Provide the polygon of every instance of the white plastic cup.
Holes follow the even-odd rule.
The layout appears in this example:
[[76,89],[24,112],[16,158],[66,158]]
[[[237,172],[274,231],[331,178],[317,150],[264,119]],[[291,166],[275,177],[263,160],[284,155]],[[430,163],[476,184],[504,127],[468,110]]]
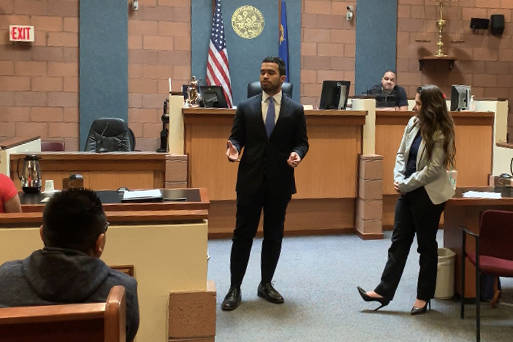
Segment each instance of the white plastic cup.
[[52,180],[46,180],[45,183],[45,190],[43,191],[48,192],[53,192],[54,190],[54,181]]

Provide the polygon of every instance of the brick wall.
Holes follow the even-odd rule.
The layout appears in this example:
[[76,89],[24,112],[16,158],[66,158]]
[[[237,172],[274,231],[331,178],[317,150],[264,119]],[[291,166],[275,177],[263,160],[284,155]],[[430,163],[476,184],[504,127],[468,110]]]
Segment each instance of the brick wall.
[[[78,147],[78,7],[78,0],[1,0],[0,5],[0,84],[0,138],[40,136],[44,139],[65,139],[66,149],[75,151]],[[7,27],[12,24],[35,26],[35,41],[31,46],[23,43],[11,44],[8,40]]]
[[[450,72],[445,64],[428,66],[423,72],[419,71],[418,58],[423,56],[432,55],[436,50],[436,43],[438,39],[437,27],[435,22],[439,15],[437,2],[430,0],[398,0],[397,76],[399,84],[405,87],[409,98],[413,98],[417,85],[430,83],[439,85],[449,95],[451,84],[471,84],[472,92],[477,98],[488,97],[509,99],[510,108],[509,121],[510,138],[513,126],[512,106],[513,102],[513,46],[511,26],[512,22],[513,0],[451,0],[444,10],[444,18],[448,21],[444,31],[444,41],[446,48],[446,53],[457,58],[454,69]],[[488,31],[473,33],[470,28],[470,17],[489,18],[491,14],[505,14],[505,29],[502,37],[493,36]]]
[[[1,0],[0,5],[0,30],[6,32],[9,24],[35,25],[36,41],[32,46],[9,43],[7,34],[0,35],[0,139],[14,137],[39,135],[44,139],[65,139],[67,150],[78,150],[78,0]],[[476,97],[501,97],[513,100],[513,44],[510,27],[513,8],[513,0],[452,0],[444,13],[448,21],[445,38],[448,52],[458,58],[455,68],[451,73],[442,65],[423,72],[418,71],[418,57],[431,54],[435,49],[437,8],[434,0],[398,0],[398,24],[397,57],[398,80],[407,90],[411,99],[418,84],[431,83],[439,84],[447,93],[451,84],[471,84]],[[168,77],[173,77],[173,91],[179,91],[182,84],[190,80],[190,16],[191,0],[145,0],[140,2],[140,9],[136,12],[129,11],[128,32],[129,64],[129,124],[136,136],[138,150],[155,150],[159,145],[159,135],[161,128],[162,103],[168,91]],[[301,103],[318,106],[323,79],[346,79],[354,82],[355,52],[355,22],[350,23],[345,20],[346,5],[355,5],[355,1],[321,0],[303,0],[301,41]],[[504,35],[500,38],[487,34],[473,34],[468,26],[471,17],[489,18],[490,14],[505,14],[506,26]],[[513,127],[513,119],[510,119],[510,133]]]
[[[323,80],[350,80],[354,85],[355,69],[355,19],[351,22],[346,21],[345,17],[347,5],[355,5],[355,1],[321,0],[303,0],[302,14],[301,51],[301,102],[318,108]],[[350,93],[354,94],[354,87],[351,87]]]
[[191,49],[190,42],[190,22],[191,0],[145,0],[139,2],[139,10],[129,12],[128,33],[128,69],[129,107],[128,112],[129,124],[137,138],[137,150],[156,150],[160,145],[160,132],[162,128],[161,118],[163,102],[167,96],[169,89],[168,77],[172,78],[173,91],[181,91],[181,86],[190,80]]
[[[78,51],[78,0],[1,0],[0,5],[0,30],[5,33],[0,35],[0,139],[38,135],[45,139],[64,139],[68,151],[77,150],[79,145],[78,88],[79,84]],[[129,67],[129,124],[136,136],[138,150],[155,150],[160,144],[162,104],[169,90],[168,77],[173,78],[173,90],[178,91],[183,83],[190,78],[190,0],[145,0],[140,2],[140,11],[129,11],[128,31]],[[11,44],[8,40],[7,29],[10,24],[35,25],[36,37],[34,44]]]

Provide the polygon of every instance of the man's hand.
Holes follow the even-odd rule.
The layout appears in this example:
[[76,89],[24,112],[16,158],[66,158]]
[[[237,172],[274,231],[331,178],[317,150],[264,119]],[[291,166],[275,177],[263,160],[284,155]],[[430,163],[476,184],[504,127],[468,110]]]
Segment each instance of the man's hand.
[[301,161],[301,157],[295,152],[291,152],[291,153],[287,161],[288,165],[293,168],[297,167],[298,165]]
[[229,139],[227,142],[227,148],[226,155],[229,161],[232,162],[238,161],[239,155],[239,153],[237,149],[232,143]]

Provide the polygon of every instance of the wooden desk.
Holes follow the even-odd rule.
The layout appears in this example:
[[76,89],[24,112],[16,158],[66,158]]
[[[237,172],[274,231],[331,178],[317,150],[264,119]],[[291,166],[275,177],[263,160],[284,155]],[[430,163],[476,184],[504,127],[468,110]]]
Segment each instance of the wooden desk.
[[[286,233],[312,231],[323,233],[354,229],[354,213],[358,172],[358,156],[362,151],[362,127],[365,121],[366,111],[310,110],[305,111],[310,149],[303,162],[295,171],[298,192],[288,206],[285,228]],[[188,175],[188,187],[207,187],[212,202],[209,213],[209,234],[219,236],[231,236],[235,223],[235,190],[237,163],[229,163],[226,158],[226,141],[230,135],[235,109],[184,108],[185,152],[189,156]]]
[[[164,189],[163,191],[171,192],[176,191],[188,199],[185,201],[170,201],[139,203],[137,202],[129,202],[121,203],[120,195],[115,191],[97,191],[105,212],[110,223],[123,224],[131,224],[152,222],[153,223],[172,223],[197,222],[208,218],[208,210],[210,203],[208,198],[206,189],[203,188],[199,189]],[[5,213],[0,216],[0,228],[16,226],[22,226],[28,224],[42,224],[42,213],[45,204],[39,201],[46,196],[42,194],[25,194],[20,191],[20,199],[22,206],[22,213]]]
[[[102,258],[108,265],[134,265],[134,275],[138,282],[138,291],[140,314],[140,325],[136,340],[143,342],[147,341],[168,342],[168,301],[170,292],[181,291],[205,291],[207,282],[207,260],[208,210],[209,202],[205,189],[190,189],[199,193],[200,200],[195,202],[119,203],[105,204],[104,208],[108,219],[111,224],[107,233],[107,242]],[[43,247],[39,234],[39,227],[41,223],[43,204],[24,204],[23,209],[32,210],[26,213],[6,214],[0,215],[0,264],[10,260],[26,258],[32,251]]]
[[[488,182],[488,176],[492,170],[493,134],[494,112],[468,112],[450,112],[455,122],[456,150],[456,169],[459,170],[457,181],[459,186],[486,186]],[[376,154],[383,155],[383,166],[384,170],[383,179],[383,226],[393,226],[393,216],[395,203],[398,196],[393,189],[393,169],[395,162],[395,157],[407,122],[414,113],[410,111],[376,111]]]
[[[85,187],[97,190],[112,190],[121,187],[127,187],[132,189],[165,188],[166,153],[126,152],[95,153],[91,152],[42,152],[36,154],[41,157],[40,164],[43,185],[46,179],[54,179],[55,189],[62,189],[62,179],[74,173],[82,174]],[[11,178],[19,189],[21,188],[16,172],[18,160],[24,158],[26,154],[10,154],[10,162]],[[20,160],[20,169],[24,161]]]
[[[449,200],[446,205],[444,216],[444,247],[449,248],[456,253],[455,272],[455,287],[456,293],[461,295],[461,256],[462,234],[459,227],[464,226],[473,232],[479,233],[479,222],[481,213],[485,210],[490,209],[508,210],[513,211],[513,188],[498,188],[482,187],[474,188],[458,188],[455,197]],[[465,298],[475,298],[475,267],[468,261],[466,261],[465,268]],[[462,198],[462,193],[469,190],[485,191],[502,192],[503,199],[488,199]],[[467,252],[475,252],[475,243],[473,238],[467,238],[466,245]]]

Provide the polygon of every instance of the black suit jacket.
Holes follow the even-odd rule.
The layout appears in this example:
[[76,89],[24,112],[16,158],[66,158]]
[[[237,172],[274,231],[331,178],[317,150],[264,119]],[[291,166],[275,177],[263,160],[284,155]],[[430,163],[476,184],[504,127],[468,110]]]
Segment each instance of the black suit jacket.
[[287,164],[290,153],[294,151],[303,159],[307,152],[309,147],[306,129],[306,124],[303,107],[286,96],[282,96],[281,106],[278,119],[270,138],[267,137],[261,109],[262,94],[250,98],[239,104],[235,116],[231,133],[230,140],[240,153],[244,148],[238,171],[236,190],[239,195],[251,195],[262,189],[264,184],[269,185],[276,196],[290,196],[296,192],[294,173],[294,169]]

